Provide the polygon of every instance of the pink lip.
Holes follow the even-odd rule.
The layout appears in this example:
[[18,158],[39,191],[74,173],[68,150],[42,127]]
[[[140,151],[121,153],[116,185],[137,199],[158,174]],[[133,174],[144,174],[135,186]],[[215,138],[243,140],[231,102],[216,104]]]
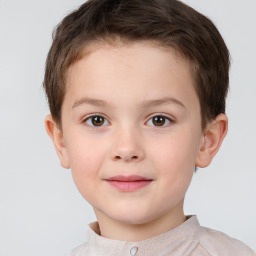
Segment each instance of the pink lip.
[[152,179],[150,179],[140,176],[135,175],[129,176],[123,176],[119,175],[121,176],[116,176],[106,179],[107,182],[114,187],[122,191],[129,192],[131,192],[142,188],[146,186],[152,182]]

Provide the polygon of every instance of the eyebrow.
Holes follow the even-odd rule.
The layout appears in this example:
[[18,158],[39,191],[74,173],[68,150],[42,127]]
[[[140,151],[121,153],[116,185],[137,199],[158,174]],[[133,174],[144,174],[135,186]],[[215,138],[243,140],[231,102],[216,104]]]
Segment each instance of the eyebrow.
[[[139,104],[139,107],[146,107],[163,105],[168,104],[176,104],[184,108],[185,108],[185,106],[182,102],[175,98],[169,97],[164,97],[166,98],[157,99],[153,99],[141,101],[143,102]],[[72,108],[75,108],[83,104],[87,104],[102,107],[110,106],[112,105],[103,100],[85,97],[78,100],[74,103]]]
[[156,99],[152,99],[143,101],[141,104],[138,104],[143,107],[154,106],[169,104],[176,104],[184,108],[185,108],[185,106],[182,102],[175,98],[169,97],[164,97],[166,98]]
[[83,104],[88,104],[96,106],[104,106],[108,105],[108,103],[102,100],[98,99],[90,98],[85,98],[87,97],[83,98],[82,98],[76,101],[75,102],[72,108],[74,108]]

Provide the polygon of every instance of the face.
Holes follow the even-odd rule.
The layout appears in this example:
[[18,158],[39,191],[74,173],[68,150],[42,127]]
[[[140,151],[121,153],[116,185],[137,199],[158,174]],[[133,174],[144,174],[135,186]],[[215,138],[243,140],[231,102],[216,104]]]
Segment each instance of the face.
[[63,166],[71,168],[74,181],[81,194],[93,207],[97,215],[122,223],[131,224],[140,224],[149,222],[170,214],[183,214],[183,199],[192,177],[203,138],[201,127],[200,106],[193,84],[193,80],[187,63],[183,60],[171,49],[165,49],[141,42],[127,46],[121,45],[117,46],[103,45],[96,47],[91,53],[80,60],[70,68],[67,80],[67,89],[62,108],[62,117],[63,155],[61,161]]

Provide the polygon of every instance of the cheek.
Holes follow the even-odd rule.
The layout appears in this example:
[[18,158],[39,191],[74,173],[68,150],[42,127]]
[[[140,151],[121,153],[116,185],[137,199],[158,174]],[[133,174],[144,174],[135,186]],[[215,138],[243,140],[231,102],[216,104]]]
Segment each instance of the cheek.
[[[195,144],[196,144],[192,136],[189,136],[182,132],[179,134],[175,134],[175,135],[157,139],[157,147],[150,147],[150,154],[154,159],[158,166],[162,166],[164,170],[169,169],[174,171],[177,167],[180,171],[185,168],[185,169],[193,167],[195,163],[196,149]],[[154,142],[152,145],[156,144]]]
[[182,132],[180,133],[176,133],[175,136],[171,136],[158,140],[157,147],[151,149],[150,153],[154,166],[162,181],[167,186],[172,186],[174,190],[185,189],[189,184],[191,180],[195,166],[196,150],[196,143],[194,137],[187,132]]
[[102,158],[102,155],[105,151],[104,147],[104,143],[102,143],[96,139],[91,136],[86,135],[80,132],[80,134],[79,131],[77,133],[73,133],[69,137],[67,141],[69,142],[67,145],[67,152],[69,159],[71,167],[71,169],[79,170],[83,172],[85,170],[83,169],[91,170],[94,164],[98,163],[100,158]]
[[160,191],[162,191],[163,201],[168,202],[171,204],[175,205],[183,199],[192,179],[194,171],[194,162],[190,155],[191,151],[186,148],[181,148],[181,145],[177,145],[177,147],[166,147],[164,151],[158,157],[157,168],[159,176],[159,180],[161,185],[159,187]]
[[73,178],[76,185],[78,189],[82,195],[87,194],[96,189],[95,183],[99,177],[99,172],[101,168],[105,155],[105,149],[102,145],[97,143],[97,140],[86,138],[81,139],[80,135],[78,140],[73,136],[70,144],[68,148],[68,155]]

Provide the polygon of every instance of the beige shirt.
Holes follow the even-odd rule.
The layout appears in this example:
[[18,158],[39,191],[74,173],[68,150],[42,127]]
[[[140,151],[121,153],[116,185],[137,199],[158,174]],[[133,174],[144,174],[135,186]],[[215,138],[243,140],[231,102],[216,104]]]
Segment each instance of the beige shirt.
[[75,249],[68,256],[189,256],[256,256],[256,255],[253,251],[240,241],[232,238],[223,233],[200,226],[196,216],[190,216],[187,220],[179,226],[161,235],[153,237],[149,239],[137,242],[129,242],[109,239],[102,237],[97,233],[99,229],[97,222],[91,223],[88,227],[88,241]]

